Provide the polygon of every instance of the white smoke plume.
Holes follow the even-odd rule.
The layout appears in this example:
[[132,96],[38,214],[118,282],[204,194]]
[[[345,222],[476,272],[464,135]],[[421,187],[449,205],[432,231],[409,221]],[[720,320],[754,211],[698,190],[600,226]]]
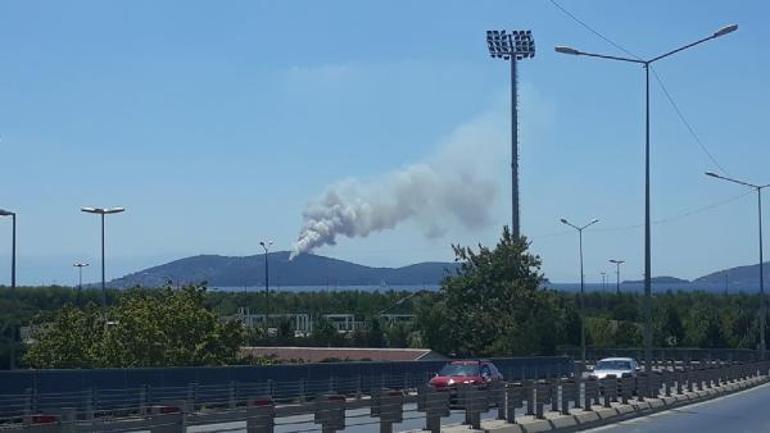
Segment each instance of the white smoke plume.
[[443,225],[453,219],[470,229],[480,228],[488,224],[490,219],[489,211],[495,198],[500,181],[501,149],[505,148],[504,123],[502,118],[490,114],[479,118],[459,128],[440,146],[438,155],[427,162],[408,166],[367,182],[349,179],[331,185],[319,198],[308,204],[303,213],[303,226],[290,258],[324,245],[334,245],[338,236],[365,237],[371,233],[395,228],[400,223],[413,218],[422,228],[426,236],[435,237],[444,233]]

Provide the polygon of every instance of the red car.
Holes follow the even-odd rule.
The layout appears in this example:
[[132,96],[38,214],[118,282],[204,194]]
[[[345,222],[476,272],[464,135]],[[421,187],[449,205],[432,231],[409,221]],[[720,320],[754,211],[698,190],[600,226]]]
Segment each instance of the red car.
[[493,363],[485,360],[464,360],[462,361],[452,361],[445,365],[429,382],[430,385],[437,389],[455,388],[459,384],[484,385],[497,382],[501,382],[505,379]]

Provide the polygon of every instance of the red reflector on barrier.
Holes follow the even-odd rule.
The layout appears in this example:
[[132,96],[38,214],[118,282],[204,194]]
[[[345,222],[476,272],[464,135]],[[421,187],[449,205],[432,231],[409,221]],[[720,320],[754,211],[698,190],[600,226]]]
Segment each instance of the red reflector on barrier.
[[179,407],[175,406],[162,406],[158,408],[158,413],[161,414],[168,414],[179,413],[181,412]]
[[38,414],[36,415],[32,415],[31,420],[31,424],[49,424],[58,422],[58,416],[54,415],[42,414]]
[[253,406],[269,406],[273,405],[273,403],[272,399],[255,399],[251,402]]

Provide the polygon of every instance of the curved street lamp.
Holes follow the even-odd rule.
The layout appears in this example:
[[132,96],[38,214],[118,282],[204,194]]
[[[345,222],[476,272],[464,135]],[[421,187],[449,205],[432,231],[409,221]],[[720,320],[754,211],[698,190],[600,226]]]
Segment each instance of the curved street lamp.
[[0,209],[0,217],[6,217],[10,216],[12,219],[12,251],[11,274],[11,288],[14,289],[16,288],[16,213],[8,210]]
[[646,85],[645,91],[646,95],[645,124],[645,264],[644,281],[645,299],[644,306],[645,320],[644,335],[645,357],[645,371],[651,372],[652,366],[652,337],[651,314],[651,230],[650,207],[650,113],[649,73],[650,67],[653,63],[700,44],[733,32],[738,29],[738,25],[734,24],[722,27],[708,36],[647,60],[639,58],[615,56],[586,52],[567,46],[556,46],[555,51],[562,54],[591,57],[637,64],[642,65],[645,71]]
[[711,172],[704,173],[708,176],[737,184],[754,189],[757,194],[758,220],[759,268],[760,312],[760,348],[762,359],[765,359],[766,343],[766,303],[764,291],[763,254],[762,214],[762,208],[761,193],[764,188],[770,187],[770,184],[762,185],[758,185],[743,181],[727,177]]
[[564,224],[569,226],[578,231],[579,237],[579,251],[580,273],[580,294],[581,338],[581,356],[582,364],[581,368],[584,368],[586,363],[586,348],[584,310],[584,276],[583,253],[583,230],[600,221],[598,219],[594,219],[588,223],[582,226],[578,226],[571,223],[563,217],[560,221]]
[[609,262],[615,264],[616,266],[616,294],[620,294],[620,265],[626,262],[623,260],[614,259],[610,259]]
[[82,212],[100,215],[101,219],[101,277],[102,299],[103,308],[106,308],[106,292],[105,269],[105,215],[115,214],[124,212],[125,208],[121,207],[105,208],[81,207]]
[[269,275],[268,268],[269,264],[268,257],[269,250],[273,243],[272,239],[267,241],[260,241],[259,244],[264,250],[264,264],[265,286],[265,300],[266,304],[265,311],[265,337],[267,337],[269,332],[269,326],[268,321],[270,312],[269,295]]

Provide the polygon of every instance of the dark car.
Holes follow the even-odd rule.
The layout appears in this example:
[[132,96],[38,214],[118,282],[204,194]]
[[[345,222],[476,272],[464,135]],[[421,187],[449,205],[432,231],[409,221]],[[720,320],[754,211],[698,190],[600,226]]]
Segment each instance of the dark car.
[[445,365],[428,383],[436,389],[456,389],[459,384],[482,385],[487,386],[504,380],[503,376],[492,362],[484,360],[465,360],[461,361],[452,361]]

